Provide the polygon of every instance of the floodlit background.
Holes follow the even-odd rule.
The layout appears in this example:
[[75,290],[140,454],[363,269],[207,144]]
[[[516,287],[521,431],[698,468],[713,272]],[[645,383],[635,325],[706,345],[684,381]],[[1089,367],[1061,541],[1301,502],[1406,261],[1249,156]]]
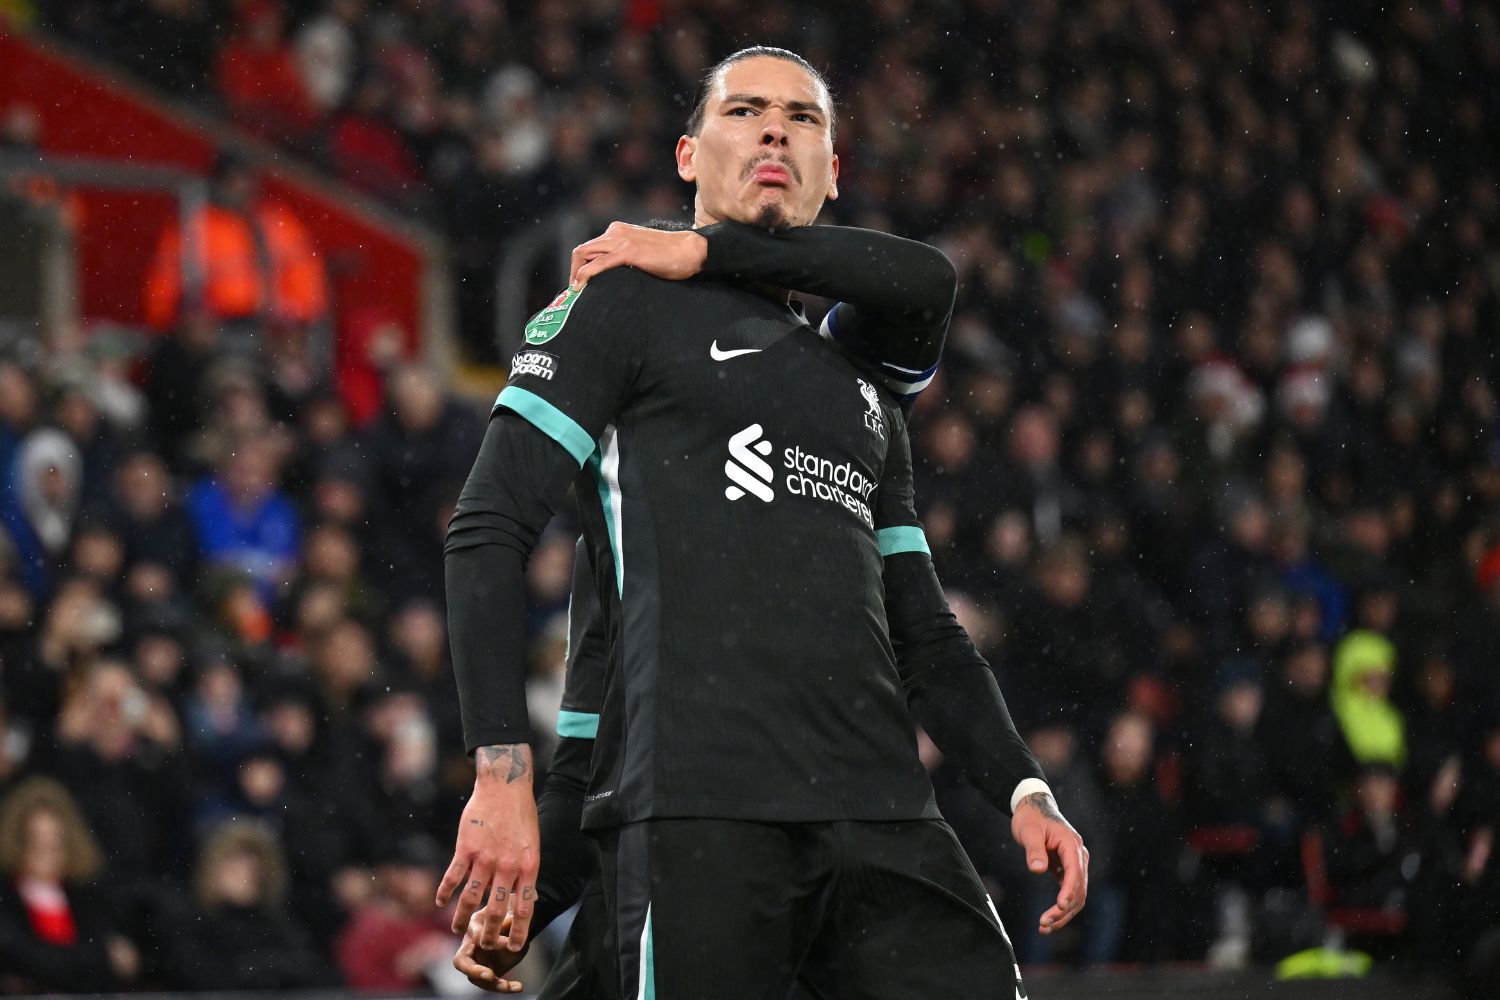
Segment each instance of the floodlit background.
[[[965,1],[802,4],[779,0],[0,0],[0,992],[379,990],[426,994],[469,991],[446,966],[456,943],[430,901],[471,782],[444,638],[441,536],[523,322],[565,283],[567,251],[611,222],[691,216],[670,155],[703,68],[744,44],[785,45],[826,71],[839,105],[840,194],[822,221],[882,229],[942,247],[962,276],[946,362],[913,418],[918,501],[940,575],[1094,859],[1088,911],[1063,935],[1034,935],[1049,885],[1024,873],[1007,824],[924,742],[942,808],[994,892],[1036,997],[1241,996],[1279,976],[1368,976],[1285,996],[1500,996],[1500,359],[1500,13],[1493,2]],[[560,517],[530,564],[531,708],[538,733],[556,722],[574,527]],[[562,925],[536,945],[522,979],[539,988]]]

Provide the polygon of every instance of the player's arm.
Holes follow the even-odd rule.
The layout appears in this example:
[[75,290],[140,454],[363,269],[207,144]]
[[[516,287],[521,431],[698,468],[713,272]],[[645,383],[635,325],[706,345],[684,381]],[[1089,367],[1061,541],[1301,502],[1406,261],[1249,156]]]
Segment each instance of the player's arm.
[[697,275],[762,283],[837,300],[820,331],[876,369],[888,389],[904,400],[914,397],[930,382],[942,353],[956,293],[957,272],[944,254],[931,246],[876,231],[851,227],[811,226],[773,232],[735,222],[722,222],[691,231],[665,231],[614,222],[603,235],[574,249],[571,280],[577,284],[613,267],[630,264],[662,278],[679,280]]
[[698,230],[708,240],[704,275],[761,282],[835,300],[819,331],[875,369],[887,388],[903,401],[916,397],[932,379],[942,353],[957,291],[957,270],[941,251],[929,245],[874,230],[834,226],[808,226],[773,232],[727,220]]
[[439,906],[458,895],[454,931],[462,931],[489,891],[491,901],[484,945],[493,946],[507,907],[516,915],[508,946],[517,951],[524,946],[535,901],[540,836],[533,792],[530,732],[525,703],[524,573],[528,557],[570,483],[592,454],[595,440],[622,404],[638,370],[645,326],[638,274],[622,270],[583,292],[558,300],[528,325],[528,346],[499,399],[449,526],[445,554],[450,639],[466,742],[476,761],[475,789],[460,821],[454,857],[438,891]]
[[[541,850],[536,906],[529,929],[533,936],[579,900],[598,867],[597,855],[581,831],[583,805],[590,774],[608,654],[608,638],[588,548],[581,538],[576,547],[568,616],[569,634],[565,688],[558,720],[559,743],[537,805]],[[525,951],[515,952],[506,947],[486,948],[480,946],[486,913],[482,909],[472,918],[452,962],[474,985],[491,992],[515,992],[522,984],[504,977],[521,961]],[[511,927],[501,924],[506,945]]]
[[1062,880],[1056,904],[1040,917],[1042,934],[1064,926],[1082,907],[1086,899],[1088,851],[1077,833],[1059,811],[1037,761],[1017,731],[994,675],[950,609],[932,564],[929,549],[914,511],[909,444],[903,420],[891,420],[889,453],[877,503],[877,539],[883,556],[887,619],[912,714],[943,753],[958,764],[975,787],[995,805],[1012,813],[1012,833],[1026,851],[1029,868],[1042,873],[1050,864]]

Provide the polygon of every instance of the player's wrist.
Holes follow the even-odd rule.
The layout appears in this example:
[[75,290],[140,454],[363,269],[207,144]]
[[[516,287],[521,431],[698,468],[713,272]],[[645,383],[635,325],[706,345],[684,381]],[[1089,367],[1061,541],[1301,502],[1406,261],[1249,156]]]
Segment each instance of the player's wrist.
[[524,782],[524,787],[530,787],[533,772],[531,747],[526,743],[491,744],[478,747],[474,754],[476,786],[489,785],[508,786]]
[[1027,778],[1018,783],[1012,794],[1010,801],[1010,807],[1012,814],[1024,803],[1037,804],[1032,796],[1042,796],[1044,801],[1049,801],[1055,809],[1055,799],[1049,785],[1043,780],[1038,778]]
[[701,232],[694,230],[686,230],[681,233],[684,238],[683,242],[688,248],[688,262],[689,270],[688,277],[695,276],[703,272],[707,264],[709,249],[708,239]]

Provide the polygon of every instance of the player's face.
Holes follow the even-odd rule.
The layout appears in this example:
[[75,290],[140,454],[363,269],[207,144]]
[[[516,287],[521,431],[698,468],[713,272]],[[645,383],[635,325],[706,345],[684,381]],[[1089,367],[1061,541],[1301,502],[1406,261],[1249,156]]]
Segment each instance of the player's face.
[[773,228],[809,225],[815,220],[825,199],[837,198],[838,159],[833,153],[829,122],[829,97],[819,83],[797,63],[774,57],[753,57],[734,64],[722,74],[707,103],[700,135],[681,137],[677,150],[678,172],[683,179],[696,184],[695,221],[699,226],[726,219]]

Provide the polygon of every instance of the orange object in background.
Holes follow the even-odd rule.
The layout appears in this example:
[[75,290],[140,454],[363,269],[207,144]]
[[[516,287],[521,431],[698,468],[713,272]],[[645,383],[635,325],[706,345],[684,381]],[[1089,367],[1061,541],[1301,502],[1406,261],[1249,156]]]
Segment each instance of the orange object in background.
[[[189,246],[194,258],[190,264],[202,277],[200,306],[220,320],[263,318],[278,323],[305,325],[324,319],[329,306],[328,285],[324,264],[306,228],[288,209],[274,202],[259,201],[246,213],[212,203],[194,220]],[[163,231],[145,283],[144,310],[147,323],[155,330],[167,332],[177,323],[183,303],[183,233],[175,222]],[[255,237],[257,228],[264,243],[264,262]]]
[[[75,56],[63,53],[46,40],[17,35],[0,23],[0,115],[19,104],[34,109],[39,119],[37,148],[46,155],[175,167],[206,174],[221,143],[137,90]],[[418,234],[391,226],[382,218],[304,178],[268,170],[259,176],[264,193],[296,216],[326,266],[336,358],[357,356],[344,342],[359,311],[367,309],[386,317],[403,336],[402,354],[420,354],[424,321],[426,250]],[[145,322],[143,289],[149,282],[156,246],[177,217],[177,199],[163,192],[79,188],[70,193],[80,205],[77,239],[79,307],[85,324],[100,321],[136,326]],[[343,387],[344,372],[335,371],[335,383]]]

